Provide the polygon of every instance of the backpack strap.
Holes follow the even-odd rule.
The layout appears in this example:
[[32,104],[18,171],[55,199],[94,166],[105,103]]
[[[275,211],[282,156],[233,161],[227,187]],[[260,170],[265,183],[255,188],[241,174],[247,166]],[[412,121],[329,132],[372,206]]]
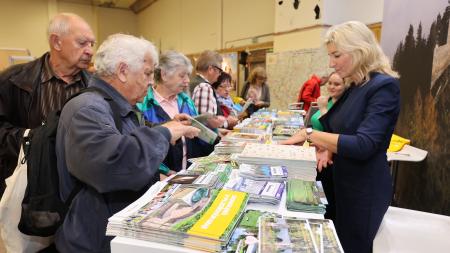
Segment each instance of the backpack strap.
[[96,92],[101,94],[108,103],[109,103],[113,113],[113,117],[116,127],[119,131],[121,134],[122,132],[122,123],[119,111],[119,107],[115,101],[102,89],[97,87],[96,87],[91,86],[81,90],[77,93],[71,96],[65,103],[69,101],[73,98],[83,93],[90,92]]
[[[71,96],[66,102],[66,103],[72,99],[73,98],[83,93],[90,92],[96,92],[101,94],[108,103],[109,103],[113,113],[113,117],[116,127],[119,131],[121,134],[122,132],[122,123],[119,111],[119,107],[115,101],[102,89],[97,87],[92,87],[92,86],[81,90],[77,93]],[[70,205],[76,195],[80,192],[83,187],[84,184],[78,180],[77,179],[74,187],[65,202],[66,207],[69,208]]]

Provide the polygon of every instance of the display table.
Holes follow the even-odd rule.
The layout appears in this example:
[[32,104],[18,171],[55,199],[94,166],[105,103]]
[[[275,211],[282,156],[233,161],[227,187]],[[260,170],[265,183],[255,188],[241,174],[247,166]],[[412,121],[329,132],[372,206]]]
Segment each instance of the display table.
[[395,198],[396,186],[398,171],[398,167],[399,161],[418,162],[423,161],[426,157],[428,152],[425,150],[420,149],[409,145],[405,145],[400,151],[396,152],[387,152],[387,160],[392,163],[391,164],[391,171],[393,179],[393,203],[395,204],[396,199]]
[[[199,253],[204,251],[198,251],[187,248],[179,247],[170,245],[139,240],[122,237],[115,237],[111,242],[111,252],[114,253],[158,253],[164,252],[165,253]],[[247,209],[256,210],[266,211],[276,213],[285,216],[307,218],[311,218],[324,219],[323,215],[310,213],[288,211],[285,206],[286,200],[286,190],[283,194],[281,201],[279,205],[252,204],[248,204]]]
[[450,248],[450,217],[446,216],[400,208],[390,207],[385,215],[382,223],[374,240],[373,249],[373,253],[389,253],[406,252],[410,253],[429,252],[448,252]]
[[427,155],[428,151],[420,149],[409,145],[405,145],[402,150],[401,150],[397,152],[387,152],[387,160],[390,161],[402,161],[419,162],[425,159]]

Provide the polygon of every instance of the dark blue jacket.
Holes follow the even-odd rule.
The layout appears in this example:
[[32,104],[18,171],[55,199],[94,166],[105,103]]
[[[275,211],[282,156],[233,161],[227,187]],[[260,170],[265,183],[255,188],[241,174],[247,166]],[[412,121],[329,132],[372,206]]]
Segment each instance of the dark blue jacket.
[[60,193],[63,200],[67,199],[74,184],[73,177],[82,182],[83,188],[74,199],[63,224],[56,234],[55,241],[57,248],[60,252],[110,252],[110,241],[112,237],[105,236],[107,221],[110,216],[121,210],[141,196],[147,189],[159,179],[158,167],[163,160],[167,153],[171,136],[169,130],[163,127],[150,128],[146,126],[140,126],[130,104],[112,86],[94,76],[88,85],[101,88],[118,104],[122,123],[122,134],[116,128],[109,103],[99,93],[84,93],[71,100],[64,106],[58,126],[56,144],[58,168],[60,183]]
[[398,80],[384,74],[372,73],[369,81],[363,85],[350,87],[343,95],[320,120],[326,132],[339,133],[337,152],[333,157],[334,165],[333,169],[336,203],[336,228],[345,252],[371,252],[373,240],[390,203],[392,196],[392,181],[386,155],[387,149],[398,118],[400,107],[400,93]]

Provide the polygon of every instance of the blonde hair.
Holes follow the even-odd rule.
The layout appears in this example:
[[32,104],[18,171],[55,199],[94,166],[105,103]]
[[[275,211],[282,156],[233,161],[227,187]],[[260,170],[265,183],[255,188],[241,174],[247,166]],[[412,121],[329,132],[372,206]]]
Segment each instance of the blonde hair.
[[254,84],[256,80],[258,77],[267,78],[266,72],[264,68],[262,67],[255,67],[251,72],[247,80],[250,84]]
[[396,78],[399,77],[398,73],[392,70],[389,60],[382,50],[371,30],[364,24],[358,21],[350,21],[331,27],[327,32],[325,36],[325,45],[334,44],[338,50],[350,54],[352,58],[352,76],[356,76],[356,82],[370,79],[369,72],[378,72],[386,74]]

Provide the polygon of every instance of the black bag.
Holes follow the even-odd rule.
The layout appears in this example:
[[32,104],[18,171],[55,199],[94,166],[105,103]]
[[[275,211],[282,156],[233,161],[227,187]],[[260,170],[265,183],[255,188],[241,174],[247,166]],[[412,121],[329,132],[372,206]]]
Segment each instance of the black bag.
[[[53,235],[62,223],[70,205],[73,199],[83,186],[82,183],[77,181],[74,188],[65,202],[60,199],[59,188],[59,180],[55,147],[56,134],[61,111],[52,111],[48,116],[45,124],[37,128],[32,130],[32,134],[29,138],[24,139],[25,145],[24,150],[27,161],[27,175],[28,181],[22,205],[22,212],[18,228],[24,234],[44,237]],[[122,128],[120,117],[117,104],[101,89],[94,87],[90,87],[80,91],[67,100],[66,102],[82,93],[89,92],[99,92],[110,104],[117,129],[121,132]]]

